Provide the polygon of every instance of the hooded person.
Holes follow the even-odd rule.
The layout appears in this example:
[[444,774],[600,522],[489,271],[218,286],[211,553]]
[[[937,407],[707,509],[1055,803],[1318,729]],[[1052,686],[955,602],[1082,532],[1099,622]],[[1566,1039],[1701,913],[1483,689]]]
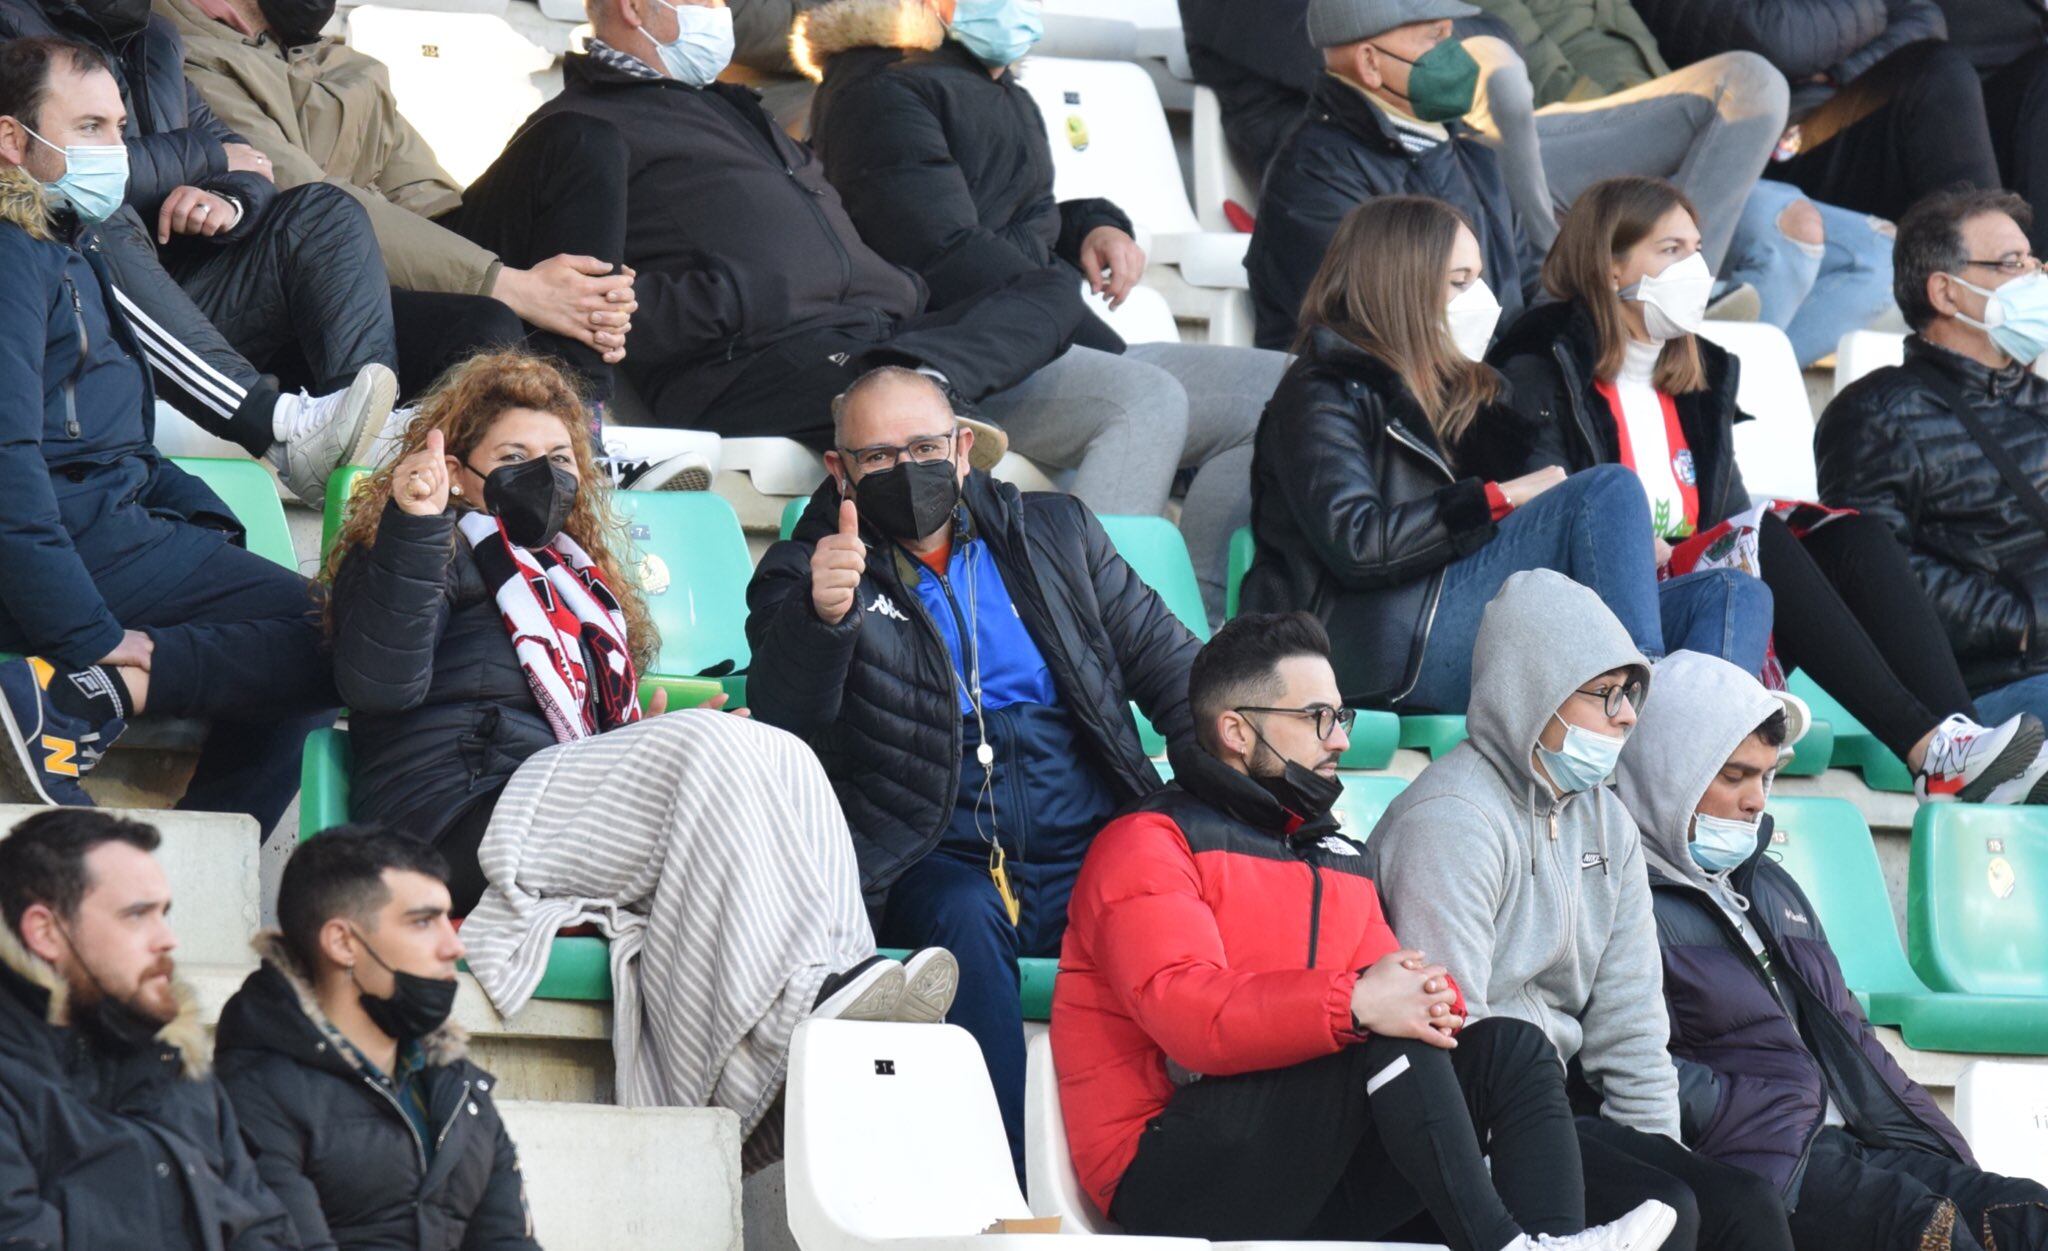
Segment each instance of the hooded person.
[[1782,1206],[1770,1188],[1751,1174],[1695,1156],[1679,1145],[1678,1080],[1666,1057],[1667,1021],[1651,1009],[1662,986],[1649,888],[1637,826],[1606,785],[1650,686],[1650,664],[1595,593],[1551,570],[1515,574],[1486,608],[1476,640],[1467,741],[1435,762],[1392,804],[1369,842],[1390,920],[1405,941],[1445,964],[1465,994],[1469,1021],[1506,1014],[1542,1028],[1573,1074],[1579,1117],[1589,1221],[1608,1220],[1645,1198],[1659,1198],[1677,1208],[1680,1223],[1666,1247],[1790,1248]]
[[1658,701],[1639,721],[1616,773],[1616,792],[1640,827],[1653,899],[1684,1140],[1701,1155],[1749,1170],[1772,1184],[1792,1210],[1790,1226],[1798,1250],[2048,1247],[2048,1188],[1981,1172],[1961,1135],[1926,1090],[1907,1077],[1885,1049],[1849,988],[1813,905],[1789,872],[1769,855],[1774,822],[1764,809],[1781,755],[1806,731],[1805,706],[1718,658],[1678,651],[1655,666]]

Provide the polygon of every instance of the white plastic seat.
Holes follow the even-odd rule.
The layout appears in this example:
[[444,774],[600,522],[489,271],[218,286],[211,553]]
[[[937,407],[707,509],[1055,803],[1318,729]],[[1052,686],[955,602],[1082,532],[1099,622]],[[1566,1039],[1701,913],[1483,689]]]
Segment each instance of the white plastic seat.
[[1745,484],[1753,498],[1819,501],[1813,446],[1814,419],[1800,368],[1784,331],[1765,323],[1744,323],[1709,320],[1702,330],[1703,337],[1724,348],[1740,362],[1738,404],[1754,419],[1735,425],[1735,455]]
[[528,117],[547,98],[533,76],[550,72],[555,57],[522,36],[503,17],[477,13],[427,11],[370,5],[349,11],[347,45],[381,61],[388,69],[391,88],[403,115],[427,141],[441,165],[464,187],[485,171]]
[[[912,1251],[1052,1251],[1086,1235],[982,1234],[998,1220],[1027,1218],[1031,1210],[1020,1193],[993,1090],[976,1042],[958,1026],[811,1020],[799,1025],[792,1040],[786,1091],[786,1191],[790,1229],[801,1251]],[[1111,1237],[1090,1243],[1107,1251],[1204,1251],[1200,1241]]]
[[1955,1084],[1955,1122],[1984,1170],[2006,1176],[2023,1177],[2048,1185],[2048,1065],[2026,1064],[2007,1061],[1978,1060],[1964,1066]]
[[1084,299],[1092,311],[1112,328],[1128,344],[1180,342],[1181,336],[1171,308],[1165,297],[1155,289],[1141,285],[1130,291],[1121,307],[1111,310],[1103,300],[1088,291],[1084,280],[1083,287]]
[[1904,359],[1905,334],[1871,330],[1857,330],[1844,335],[1837,345],[1834,390],[1838,394],[1854,381],[1883,367],[1901,365]]
[[1230,233],[1236,231],[1223,210],[1226,201],[1234,202],[1247,212],[1256,214],[1259,196],[1254,178],[1241,167],[1229,147],[1223,130],[1220,100],[1211,88],[1196,86],[1194,96],[1192,139],[1194,206],[1200,226],[1209,232]]

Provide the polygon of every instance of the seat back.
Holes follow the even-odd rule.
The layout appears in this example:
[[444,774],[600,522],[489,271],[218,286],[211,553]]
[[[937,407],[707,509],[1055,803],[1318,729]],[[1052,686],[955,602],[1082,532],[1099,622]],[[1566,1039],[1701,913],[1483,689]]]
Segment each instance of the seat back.
[[356,7],[347,17],[347,45],[382,62],[388,68],[390,87],[402,113],[427,141],[439,162],[459,185],[467,186],[491,165],[528,116],[544,102],[547,94],[534,78],[553,69],[554,57],[518,33],[504,17],[478,13],[439,12],[377,6]]
[[745,634],[746,591],[754,566],[737,516],[725,498],[710,492],[620,492],[612,497],[625,521],[632,546],[631,563],[662,641],[657,672],[690,677],[729,663],[734,670],[745,670],[751,658]]
[[259,462],[244,458],[178,457],[172,463],[201,480],[225,503],[246,531],[246,549],[297,573],[300,565],[278,493],[277,482]]
[[1880,368],[1901,365],[1904,360],[1905,335],[1901,333],[1871,330],[1857,330],[1843,336],[1837,346],[1834,385],[1836,394],[1858,379]]
[[1955,1083],[1955,1120],[1982,1169],[1998,1175],[2027,1178],[2048,1185],[2048,1065],[1979,1059],[1964,1066]]
[[1851,990],[1867,994],[1916,993],[1925,990],[1902,951],[1889,893],[1870,830],[1860,810],[1850,801],[1829,798],[1773,796],[1767,807],[1775,823],[1768,853],[1791,874],[1814,905]]
[[1234,618],[1239,614],[1241,603],[1241,585],[1254,560],[1256,547],[1252,531],[1248,526],[1233,530],[1229,543],[1226,582],[1226,618]]
[[1804,500],[1818,500],[1817,472],[1812,448],[1814,420],[1798,361],[1783,330],[1769,324],[1707,321],[1700,333],[1735,356],[1740,364],[1738,405],[1754,419],[1735,426],[1735,455],[1745,483],[1752,496]]
[[1062,200],[1099,197],[1111,198],[1143,231],[1176,236],[1201,230],[1186,192],[1172,135],[1155,85],[1144,69],[1128,61],[1079,60],[1037,55],[1024,63],[1018,72],[1021,84],[1030,92],[1044,117],[1055,165],[1055,195]]
[[1099,520],[1123,559],[1143,581],[1155,591],[1188,629],[1206,642],[1210,633],[1199,584],[1188,552],[1178,529],[1160,516],[1100,516]]
[[791,1043],[786,1090],[786,1182],[789,1225],[798,1245],[813,1249],[846,1245],[854,1240],[976,1235],[997,1220],[1027,1217],[995,1096],[977,1043],[959,1026],[810,1020],[798,1025]]
[[371,477],[372,471],[362,466],[345,465],[337,467],[327,484],[322,523],[321,557],[323,564],[332,550],[336,538],[347,521],[349,513],[353,507],[355,494]]
[[1257,177],[1242,168],[1229,148],[1223,128],[1220,100],[1212,88],[1197,86],[1194,91],[1192,138],[1194,201],[1198,221],[1205,231],[1228,232],[1237,230],[1225,210],[1225,203],[1234,203],[1248,215],[1255,214],[1258,206]]
[[1121,306],[1113,310],[1099,297],[1088,291],[1084,280],[1083,299],[1089,309],[1116,332],[1127,344],[1164,343],[1180,343],[1180,331],[1171,307],[1163,294],[1154,288],[1143,286],[1132,287]]
[[314,730],[306,739],[302,755],[299,840],[303,841],[324,830],[347,823],[350,819],[351,761],[347,731],[339,728]]
[[1919,808],[1914,825],[1908,888],[1908,949],[1913,969],[1934,990],[2028,996],[2048,995],[2048,851],[2048,808],[1993,805],[1931,804]]
[[1409,784],[1406,778],[1390,775],[1344,773],[1342,777],[1343,790],[1334,809],[1342,834],[1361,843],[1367,840],[1393,801]]
[[1028,1045],[1026,1088],[1025,1162],[1028,1194],[1032,1213],[1040,1217],[1061,1217],[1063,1231],[1090,1234],[1114,1234],[1119,1228],[1099,1212],[1082,1189],[1072,1163],[1060,1099],[1050,1032],[1033,1036]]

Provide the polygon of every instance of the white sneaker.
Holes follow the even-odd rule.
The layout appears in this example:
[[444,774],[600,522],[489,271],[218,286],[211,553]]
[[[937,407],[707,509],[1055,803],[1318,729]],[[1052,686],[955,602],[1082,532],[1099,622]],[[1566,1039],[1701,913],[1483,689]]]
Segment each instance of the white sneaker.
[[907,985],[895,1019],[915,1023],[942,1023],[954,1000],[959,984],[958,960],[945,948],[932,947],[918,950],[904,964]]
[[395,373],[381,364],[364,365],[347,390],[317,397],[304,393],[279,396],[272,427],[284,433],[267,453],[285,486],[315,510],[324,506],[326,484],[339,465],[361,463],[392,412],[398,385]]
[[1982,802],[1993,805],[2036,805],[2048,803],[2048,743],[2042,748],[2020,774],[2010,780],[1994,786]]
[[654,459],[620,456],[599,458],[597,464],[609,475],[615,489],[641,491],[703,491],[711,489],[712,475],[709,459],[699,453],[687,452]]
[[837,1019],[857,1021],[892,1021],[900,1019],[898,1013],[906,988],[905,966],[878,954],[846,971],[829,976],[822,985],[810,1016],[814,1019]]
[[417,404],[394,410],[381,432],[373,440],[363,459],[357,463],[374,472],[392,465],[399,459],[408,430],[419,412]]
[[1952,714],[1935,729],[1914,784],[1917,797],[1923,802],[1985,802],[2001,784],[2020,778],[2035,761],[2047,736],[2040,720],[2025,712],[1989,729],[1960,714]]
[[1617,1221],[1572,1235],[1523,1235],[1506,1246],[1503,1251],[1645,1251],[1658,1251],[1675,1226],[1676,1212],[1668,1205],[1658,1200],[1648,1200]]

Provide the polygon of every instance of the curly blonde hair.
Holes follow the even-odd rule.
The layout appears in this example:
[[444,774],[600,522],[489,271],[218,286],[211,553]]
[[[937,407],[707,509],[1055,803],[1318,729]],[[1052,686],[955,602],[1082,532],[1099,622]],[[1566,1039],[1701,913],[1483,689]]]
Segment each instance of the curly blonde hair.
[[[627,558],[631,550],[623,520],[613,509],[610,479],[595,464],[588,411],[575,385],[556,362],[517,350],[478,354],[451,369],[423,396],[391,462],[358,485],[347,505],[344,520],[320,577],[330,587],[350,554],[373,547],[385,505],[393,498],[393,474],[400,461],[425,448],[429,432],[441,430],[447,454],[465,462],[502,414],[513,409],[526,409],[557,416],[567,428],[580,482],[575,502],[563,530],[587,552],[620,602],[627,627],[628,648],[642,673],[651,670],[659,653],[659,638]],[[481,503],[458,495],[451,502],[459,509],[480,507]]]

